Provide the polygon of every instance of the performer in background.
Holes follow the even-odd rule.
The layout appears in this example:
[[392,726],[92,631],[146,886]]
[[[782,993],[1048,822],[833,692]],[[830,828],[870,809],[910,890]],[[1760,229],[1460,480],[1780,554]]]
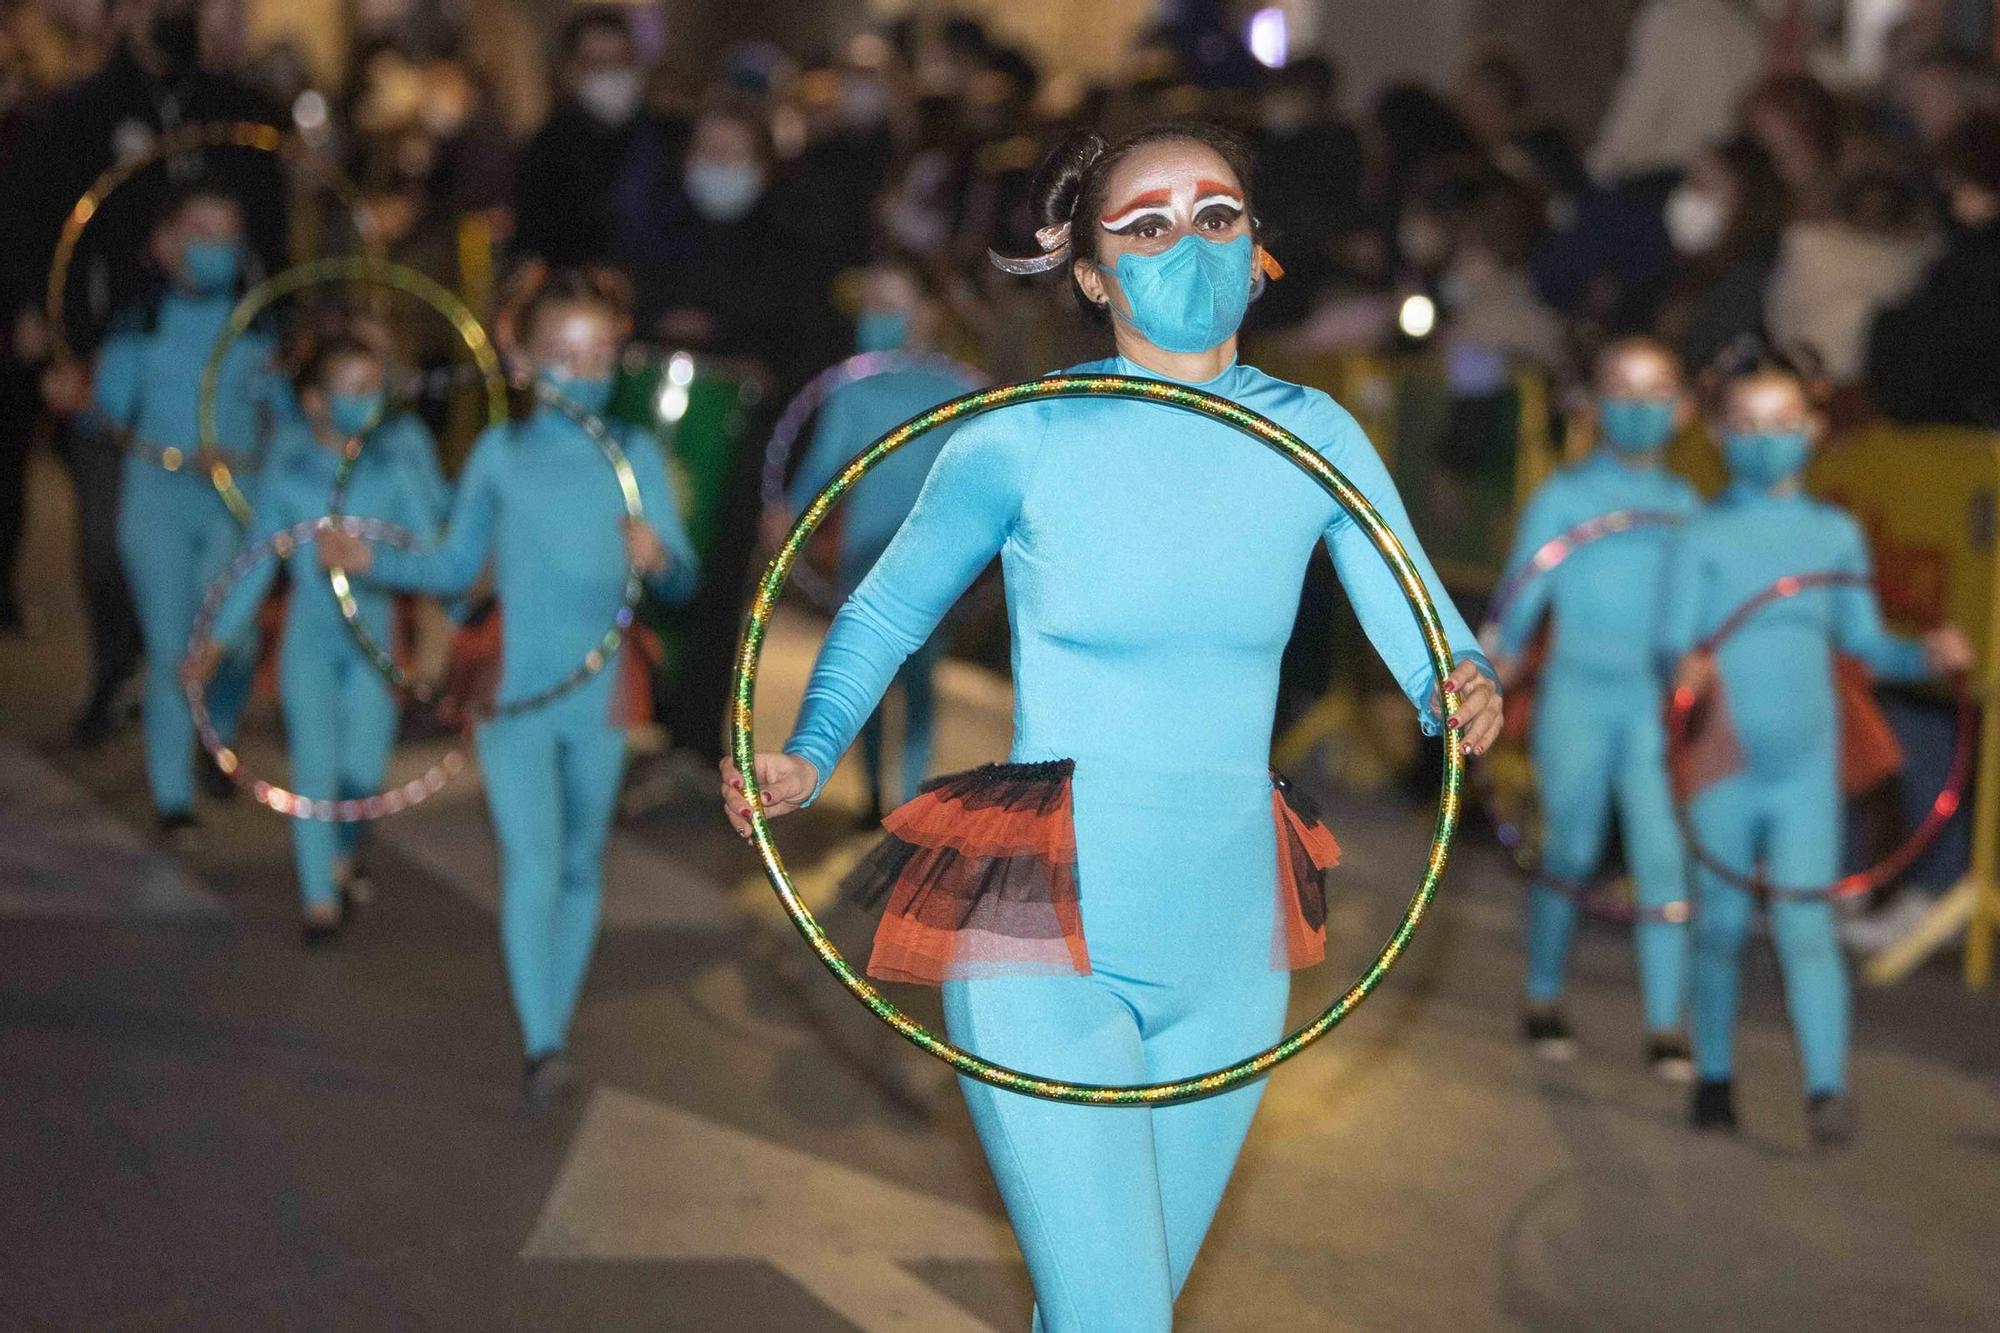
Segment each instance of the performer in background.
[[[1291,463],[1218,421],[1116,398],[1055,400],[997,411],[964,424],[941,453],[907,522],[833,622],[787,746],[755,761],[769,811],[780,814],[810,802],[905,660],[929,639],[946,610],[996,554],[1003,561],[1013,634],[1015,729],[1009,762],[938,780],[886,821],[891,836],[865,866],[889,897],[868,970],[877,978],[940,983],[950,1037],[988,1060],[1062,1079],[1127,1084],[1189,1076],[1248,1055],[1280,1036],[1292,969],[1322,956],[1324,907],[1318,874],[1338,857],[1331,834],[1276,783],[1268,765],[1279,664],[1312,545],[1325,539],[1363,622],[1426,727],[1481,753],[1499,731],[1502,706],[1487,665],[1423,555],[1379,457],[1350,416],[1321,392],[1278,381],[1236,361],[1236,335],[1255,286],[1276,270],[1256,238],[1246,154],[1231,136],[1201,124],[1162,124],[1114,143],[1078,132],[1053,151],[1034,186],[1046,266],[1066,274],[1087,311],[1111,327],[1117,355],[1076,370],[1169,380],[1230,398],[1312,441],[1382,510],[1438,599],[1458,664],[1459,715],[1444,717],[1423,640],[1397,581],[1360,527]],[[1029,1265],[1042,1329],[1165,1331],[1262,1093],[1261,1082],[1191,1103],[1135,1110],[1060,1105],[965,1080],[962,1088]],[[747,836],[741,777],[724,764],[725,809]]]

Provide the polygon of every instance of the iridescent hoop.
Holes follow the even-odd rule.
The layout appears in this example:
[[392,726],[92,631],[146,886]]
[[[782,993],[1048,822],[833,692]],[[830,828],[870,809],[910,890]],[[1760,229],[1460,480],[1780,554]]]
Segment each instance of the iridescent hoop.
[[[1551,873],[1529,849],[1527,831],[1502,812],[1490,764],[1473,774],[1471,788],[1492,825],[1495,836],[1519,872],[1593,916],[1625,925],[1645,920],[1682,925],[1692,917],[1692,905],[1686,898],[1652,906],[1609,901],[1602,891]],[[1486,644],[1520,597],[1537,579],[1547,576],[1578,550],[1610,536],[1633,531],[1676,527],[1684,521],[1681,516],[1662,511],[1617,510],[1589,519],[1550,539],[1535,550],[1530,559],[1506,576],[1495,590],[1480,638]]]
[[1451,650],[1434,601],[1407,552],[1365,495],[1312,447],[1268,419],[1221,397],[1175,383],[1122,376],[1059,375],[974,392],[936,407],[888,433],[851,461],[801,514],[760,580],[739,646],[731,702],[731,746],[751,812],[752,839],[763,867],[792,921],[825,966],[850,993],[899,1035],[961,1073],[1007,1090],[1060,1102],[1096,1105],[1157,1105],[1212,1095],[1266,1073],[1326,1035],[1375,989],[1406,948],[1436,894],[1458,817],[1466,760],[1459,745],[1446,744],[1438,818],[1420,885],[1389,939],[1355,983],[1312,1020],[1271,1046],[1234,1064],[1194,1077],[1150,1084],[1098,1085],[1051,1079],[993,1064],[938,1037],[891,1002],[845,960],[798,894],[772,837],[754,767],[753,708],[757,668],[771,617],[799,552],[836,503],[860,478],[889,455],[925,433],[1010,405],[1062,398],[1118,398],[1169,405],[1232,426],[1288,458],[1316,481],[1359,524],[1391,567],[1414,613],[1431,659],[1445,713],[1457,709]]
[[[454,293],[415,269],[371,256],[343,256],[309,261],[272,276],[248,290],[234,307],[212,347],[199,382],[197,422],[198,438],[203,451],[214,450],[217,437],[217,403],[221,375],[229,350],[274,303],[307,288],[331,285],[364,285],[403,292],[430,307],[449,323],[473,360],[485,384],[489,422],[497,423],[507,420],[507,382],[498,357],[483,325]],[[225,461],[211,466],[210,479],[231,509],[247,519],[250,509]]]
[[[807,424],[833,394],[847,385],[888,373],[917,370],[955,376],[972,389],[985,388],[991,380],[979,371],[942,355],[889,350],[859,353],[820,372],[793,397],[775,423],[766,446],[760,485],[763,513],[781,515],[787,524],[794,520],[787,494],[787,476],[799,438]],[[789,581],[811,604],[828,613],[836,609],[841,597],[831,583],[810,565],[798,565]]]
[[[277,812],[298,819],[339,823],[360,822],[394,814],[420,803],[440,789],[465,766],[464,756],[453,749],[418,778],[369,796],[334,800],[308,797],[250,774],[237,752],[219,737],[206,703],[206,682],[183,668],[183,686],[199,740],[223,773],[260,803]],[[374,519],[323,518],[303,521],[246,548],[209,588],[199,609],[190,638],[190,646],[206,642],[226,597],[258,563],[267,558],[285,559],[298,546],[313,541],[334,520],[350,535],[408,550],[418,548],[418,539],[406,529]]]
[[[1906,841],[1873,865],[1818,887],[1773,885],[1720,861],[1698,840],[1686,801],[1675,799],[1675,812],[1687,847],[1698,864],[1740,889],[1774,899],[1801,901],[1846,899],[1866,895],[1893,882],[1919,858],[1955,816],[1960,806],[1973,764],[1976,728],[1972,702],[1962,679],[1952,682],[1957,719],[1953,757],[1944,783],[1921,822]],[[1873,589],[1869,579],[1850,573],[1822,572],[1784,577],[1738,606],[1694,651],[1711,656],[1763,608],[1819,587],[1855,587]],[[1692,715],[1700,699],[1690,688],[1680,687],[1672,694],[1667,721],[1669,753],[1685,753]]]
[[[333,567],[328,573],[341,613],[358,645],[374,666],[392,685],[446,716],[482,721],[522,714],[545,706],[571,693],[601,672],[618,650],[631,627],[645,584],[638,568],[628,565],[621,600],[610,627],[567,675],[546,688],[524,696],[487,705],[442,694],[410,678],[363,626],[347,571]],[[634,522],[645,521],[637,480],[627,455],[604,420],[581,407],[538,379],[532,386],[538,400],[563,413],[589,435],[612,468],[619,486],[627,520]],[[337,474],[330,504],[333,517],[339,517],[348,481],[360,453],[359,441],[350,441]]]
[[[236,148],[277,155],[308,172],[338,198],[351,215],[365,251],[373,254],[381,249],[358,187],[331,163],[296,139],[269,125],[252,122],[208,122],[184,126],[161,135],[141,153],[104,171],[71,208],[63,223],[53,252],[44,299],[44,315],[49,327],[53,357],[59,364],[76,360],[68,338],[66,306],[69,274],[82,236],[107,199],[143,171],[170,158],[207,149]],[[192,462],[180,447],[155,445],[123,430],[120,445],[169,471],[178,471]],[[248,524],[249,511],[235,487],[217,486],[238,521]],[[212,479],[218,467],[227,478],[226,465],[211,468]]]

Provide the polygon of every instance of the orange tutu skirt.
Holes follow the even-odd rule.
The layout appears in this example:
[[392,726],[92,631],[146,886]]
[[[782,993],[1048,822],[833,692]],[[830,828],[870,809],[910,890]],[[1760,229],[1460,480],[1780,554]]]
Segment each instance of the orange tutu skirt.
[[[933,780],[883,821],[887,835],[843,881],[843,892],[866,908],[883,911],[866,971],[874,979],[930,985],[982,975],[1088,974],[1092,969],[1082,931],[1071,785],[1075,763],[1062,760],[1027,764],[994,764]],[[1278,838],[1278,925],[1273,962],[1282,969],[1308,966],[1324,956],[1325,923],[1324,871],[1339,861],[1339,847],[1315,811],[1274,774],[1273,813]]]

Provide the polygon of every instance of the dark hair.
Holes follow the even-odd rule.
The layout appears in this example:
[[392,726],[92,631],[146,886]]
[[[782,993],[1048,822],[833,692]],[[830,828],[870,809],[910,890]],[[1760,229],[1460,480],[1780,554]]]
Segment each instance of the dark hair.
[[1759,143],[1745,135],[1737,135],[1710,150],[1735,183],[1736,197],[1728,228],[1709,261],[1726,266],[1762,245],[1776,242],[1789,217],[1789,194],[1771,156]]
[[1732,341],[1711,363],[1702,376],[1704,394],[1712,410],[1720,411],[1730,390],[1740,381],[1765,377],[1786,377],[1798,382],[1808,403],[1818,407],[1830,394],[1824,375],[1822,359],[1814,348],[1802,343],[1781,347],[1762,335],[1745,334]]
[[1750,91],[1743,100],[1741,118],[1746,123],[1759,111],[1768,110],[1788,120],[1801,134],[1821,161],[1832,162],[1839,158],[1846,136],[1846,125],[1842,106],[1838,98],[1813,76],[1805,74],[1783,74],[1769,77]]
[[2000,196],[2000,115],[1990,111],[1974,111],[1940,141],[1935,150],[1936,172],[1948,182],[1954,179],[1992,195]]
[[[1229,131],[1205,122],[1166,120],[1109,142],[1096,131],[1079,129],[1069,132],[1045,158],[1030,182],[1029,199],[1038,227],[1069,224],[1073,257],[1093,261],[1098,257],[1098,229],[1088,224],[1102,212],[1110,176],[1118,164],[1137,151],[1156,143],[1191,142],[1203,145],[1222,157],[1248,195],[1253,167],[1252,155],[1243,141]],[[1074,284],[1073,270],[1066,266],[1063,271],[1071,275],[1072,289],[1084,312],[1097,320],[1108,316]],[[1259,236],[1252,209],[1252,236]]]
[[631,27],[624,7],[607,4],[591,4],[576,10],[561,24],[558,40],[558,58],[564,62],[575,58],[586,34],[594,30],[614,31],[630,45],[635,45]]
[[383,358],[381,349],[352,332],[341,330],[316,338],[309,344],[292,377],[293,387],[300,393],[324,388],[326,379],[334,364],[349,357],[363,357],[379,363]]
[[[523,269],[509,285],[514,290],[496,323],[506,340],[522,350],[533,341],[536,325],[551,309],[567,305],[594,305],[623,330],[629,330],[634,306],[632,280],[622,271],[606,266],[588,266],[550,270],[531,264]],[[509,394],[510,417],[518,423],[533,415],[538,400],[531,387],[517,386]]]

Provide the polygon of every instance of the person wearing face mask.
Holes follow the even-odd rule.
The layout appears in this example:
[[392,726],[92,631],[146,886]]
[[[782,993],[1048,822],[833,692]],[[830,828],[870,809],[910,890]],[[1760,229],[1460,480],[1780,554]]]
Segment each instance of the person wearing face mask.
[[[792,512],[798,513],[854,455],[895,426],[977,386],[963,376],[940,368],[914,366],[888,370],[842,385],[820,409],[812,440],[787,488]],[[863,479],[842,503],[836,588],[843,599],[852,593],[887,546],[910,511],[933,462],[950,438],[950,430],[938,430],[909,444]],[[934,352],[943,310],[911,265],[884,261],[871,266],[864,275],[862,305],[856,324],[857,352]],[[898,767],[899,791],[891,806],[914,799],[929,769],[933,714],[933,673],[947,643],[945,634],[933,634],[896,672],[905,707],[904,739]],[[884,807],[883,728],[879,709],[861,729],[868,794],[866,826],[878,824]]]
[[[32,375],[42,374],[51,340],[41,309],[56,240],[71,207],[102,172],[178,126],[214,120],[280,123],[276,107],[248,84],[202,64],[200,19],[194,0],[118,0],[105,10],[105,30],[115,41],[102,70],[24,112],[15,148],[0,167],[0,284],[11,303],[4,316],[22,337],[13,347]],[[42,406],[55,421],[55,450],[71,477],[76,503],[77,573],[91,633],[90,696],[75,721],[72,738],[85,749],[104,741],[124,718],[127,683],[138,666],[142,641],[117,550],[119,453],[100,438],[68,428],[84,401],[77,393],[45,394]],[[73,259],[69,283],[68,340],[88,358],[116,315],[148,300],[159,278],[149,261],[149,235],[170,195],[186,181],[186,159],[173,172],[157,168],[141,173],[93,218]],[[200,173],[245,203],[249,245],[267,273],[283,267],[287,232],[285,171],[263,155],[221,151],[198,158]],[[0,432],[31,432],[38,414],[33,410],[0,415]]]
[[645,78],[623,8],[594,6],[578,10],[564,26],[556,67],[560,96],[546,122],[522,150],[516,177],[516,250],[558,267],[609,260],[616,227],[616,203],[636,136],[644,129],[648,137],[665,135],[669,151],[677,157],[686,140],[686,126],[668,123],[647,113],[644,103]]
[[1764,330],[1767,293],[1777,263],[1788,212],[1787,191],[1769,155],[1750,138],[1738,137],[1698,156],[1680,185],[1667,198],[1664,216],[1667,235],[1679,257],[1679,272],[1658,323],[1663,335],[1689,365],[1709,365],[1736,341]]
[[[203,592],[239,549],[242,530],[214,487],[199,450],[198,389],[206,364],[240,291],[244,251],[242,207],[232,198],[198,186],[170,205],[155,235],[152,254],[168,282],[155,303],[129,314],[100,350],[90,390],[90,412],[78,427],[112,438],[127,434],[142,445],[124,455],[117,523],[118,552],[138,616],[145,654],[144,717],[148,782],[162,833],[177,843],[188,841],[197,825],[191,766],[196,738],[178,673]],[[224,361],[217,396],[217,441],[227,459],[271,455],[265,437],[281,387],[273,369],[276,349],[266,336],[253,332],[236,340]],[[247,664],[232,660],[220,673],[211,696],[212,713],[226,739],[249,686]],[[151,451],[176,449],[193,464],[169,472]],[[226,796],[231,790],[203,757],[212,793]]]
[[834,71],[835,95],[827,131],[814,138],[800,155],[786,182],[788,205],[805,211],[811,217],[811,233],[828,274],[862,266],[868,262],[874,249],[874,201],[881,195],[897,159],[897,137],[891,121],[896,102],[888,70],[872,60],[856,59]]
[[[1502,616],[1495,664],[1510,685],[1545,614],[1554,624],[1538,691],[1531,743],[1544,823],[1543,870],[1555,882],[1532,885],[1527,910],[1528,963],[1523,1036],[1537,1056],[1561,1061],[1574,1055],[1574,1037],[1561,1009],[1567,961],[1579,911],[1572,894],[1597,874],[1614,807],[1641,908],[1657,909],[1686,901],[1685,867],[1671,803],[1659,702],[1663,683],[1651,651],[1668,536],[1658,529],[1638,529],[1580,546],[1557,567],[1527,579]],[[1688,415],[1679,363],[1667,349],[1649,339],[1613,343],[1599,359],[1597,378],[1598,449],[1584,461],[1557,474],[1533,495],[1523,512],[1503,582],[1523,575],[1545,544],[1589,521],[1620,511],[1685,519],[1699,508],[1694,491],[1663,467],[1664,449]],[[1687,926],[1655,916],[1641,918],[1635,929],[1648,1065],[1662,1079],[1686,1083],[1693,1075],[1682,1027]]]
[[[491,428],[480,436],[462,473],[445,533],[436,546],[421,553],[374,547],[335,531],[318,541],[319,560],[380,588],[451,598],[467,592],[490,562],[503,615],[499,703],[534,694],[564,679],[602,637],[620,605],[628,567],[642,571],[654,593],[672,602],[688,597],[698,573],[661,455],[647,432],[628,426],[618,435],[637,479],[645,521],[633,524],[626,515],[617,479],[588,433],[558,408],[538,401],[527,419]],[[500,847],[502,949],[525,1054],[523,1096],[529,1111],[546,1110],[569,1085],[568,1033],[594,948],[603,888],[603,860],[624,765],[628,719],[619,712],[618,657],[588,681],[544,707],[487,721],[475,732],[491,818]],[[518,318],[525,355],[539,380],[588,412],[605,411],[629,319],[629,295],[621,279],[601,271],[558,270],[524,302]]]
[[1949,221],[1944,250],[1906,299],[1875,318],[1867,337],[1867,380],[1879,409],[1897,421],[2000,427],[2000,375],[1989,349],[2000,346],[2000,303],[1992,298],[2000,289],[2000,113],[1977,112],[1946,136],[1937,151],[1938,172],[1947,192]]
[[[1754,346],[1720,366],[1716,429],[1731,480],[1727,490],[1679,530],[1671,552],[1657,647],[1678,688],[1708,699],[1709,726],[1728,728],[1737,762],[1693,793],[1688,806],[1690,834],[1707,853],[1744,876],[1798,889],[1831,885],[1839,874],[1843,841],[1835,651],[1857,657],[1884,681],[1924,681],[1968,668],[1971,653],[1963,634],[1949,626],[1915,641],[1886,631],[1872,587],[1811,589],[1757,613],[1711,655],[1697,648],[1740,606],[1784,577],[1824,572],[1872,578],[1865,537],[1851,515],[1805,496],[1798,479],[1822,428],[1797,365]],[[1833,1148],[1851,1141],[1857,1123],[1847,1084],[1850,994],[1830,901],[1823,897],[1773,896],[1766,904],[1803,1073],[1809,1133],[1816,1144]],[[1706,867],[1696,865],[1690,1001],[1697,1077],[1690,1118],[1698,1130],[1734,1130],[1733,1045],[1743,947],[1755,903],[1749,893]]]
[[[327,512],[344,451],[352,440],[362,444],[342,499],[342,513],[391,522],[429,544],[446,516],[444,498],[415,454],[434,455],[429,433],[412,414],[385,415],[384,364],[373,346],[351,336],[333,335],[312,349],[293,381],[302,417],[281,425],[272,463],[253,487],[253,544]],[[367,796],[382,789],[399,717],[394,693],[344,623],[329,583],[309,545],[299,545],[284,560],[291,582],[278,665],[279,689],[290,759],[292,788],[309,798],[333,800]],[[306,945],[330,943],[346,925],[351,890],[360,891],[355,857],[365,824],[294,819],[292,831]],[[254,628],[255,614],[278,574],[279,559],[264,560],[237,585],[218,613],[210,640],[192,653],[197,674],[206,677],[232,644]],[[392,641],[392,598],[380,588],[363,585],[355,591],[362,623],[378,645]]]
[[[1011,272],[1059,272],[1113,340],[1117,354],[1073,369],[1193,385],[1269,417],[1320,449],[1381,511],[1435,597],[1457,662],[1458,711],[1445,718],[1421,635],[1392,573],[1355,522],[1293,465],[1221,423],[1125,399],[1055,400],[996,411],[964,423],[938,456],[905,523],[834,619],[785,749],[755,757],[767,813],[780,816],[813,800],[906,658],[927,641],[952,603],[996,556],[1003,562],[1013,639],[1015,727],[1009,762],[937,779],[885,822],[890,832],[849,885],[888,898],[868,969],[877,979],[939,984],[949,1036],[991,1061],[1060,1078],[1123,1085],[1194,1075],[1245,1057],[1281,1035],[1291,972],[1324,953],[1322,872],[1339,857],[1330,832],[1268,767],[1280,663],[1310,552],[1324,540],[1358,614],[1426,730],[1481,753],[1499,731],[1501,703],[1476,644],[1424,556],[1381,460],[1351,417],[1323,393],[1273,379],[1236,361],[1237,335],[1254,288],[1276,271],[1254,234],[1248,157],[1235,139],[1206,125],[1166,123],[1111,143],[1088,131],[1067,137],[1046,160],[1034,186],[1042,257],[995,260]],[[964,1080],[962,1089],[1028,1263],[1041,1330],[1164,1333],[1250,1125],[1262,1086],[1156,1109],[1060,1105]],[[732,824],[748,835],[741,776],[725,761],[721,793]]]
[[1285,239],[1292,281],[1275,287],[1252,310],[1258,327],[1283,327],[1305,317],[1313,293],[1336,275],[1334,249],[1337,239],[1358,227],[1362,219],[1363,159],[1360,139],[1353,127],[1336,118],[1335,71],[1323,57],[1308,57],[1262,75],[1265,85],[1259,96],[1259,131],[1255,140],[1259,177],[1252,185],[1265,215],[1261,220]]

